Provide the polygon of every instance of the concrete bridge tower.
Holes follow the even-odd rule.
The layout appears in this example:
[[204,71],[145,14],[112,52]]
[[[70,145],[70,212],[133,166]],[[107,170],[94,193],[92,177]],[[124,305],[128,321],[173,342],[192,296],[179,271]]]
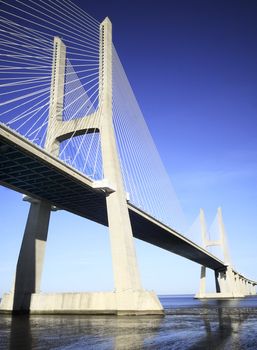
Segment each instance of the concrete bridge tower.
[[215,283],[216,289],[216,293],[206,293],[206,266],[201,266],[200,287],[199,292],[196,296],[196,298],[238,298],[253,294],[254,287],[251,281],[247,280],[236,272],[233,267],[231,261],[228,250],[226,234],[224,225],[223,221],[222,212],[221,208],[218,208],[217,217],[218,221],[219,233],[219,239],[215,241],[208,239],[207,232],[207,228],[203,209],[200,210],[200,221],[202,241],[203,247],[206,249],[211,246],[218,246],[221,248],[224,260],[226,267],[226,269],[214,271]]
[[[68,121],[62,121],[63,108],[66,56],[66,46],[58,36],[54,38],[52,76],[48,126],[45,149],[54,156],[59,157],[60,143],[68,138],[83,134],[92,130],[100,133],[104,178],[111,185],[112,189],[106,192],[106,200],[113,266],[115,291],[106,293],[64,293],[40,294],[40,284],[51,209],[51,204],[42,200],[28,199],[31,203],[26,227],[17,265],[14,289],[10,294],[5,294],[1,306],[2,310],[31,312],[58,313],[68,312],[75,313],[87,313],[146,314],[161,314],[163,309],[155,293],[146,291],[142,287],[140,279],[131,225],[116,143],[112,115],[112,26],[110,21],[107,17],[100,25],[100,45],[99,50],[100,54],[99,77],[99,103],[98,110],[90,115]],[[96,116],[100,109],[101,124]]]

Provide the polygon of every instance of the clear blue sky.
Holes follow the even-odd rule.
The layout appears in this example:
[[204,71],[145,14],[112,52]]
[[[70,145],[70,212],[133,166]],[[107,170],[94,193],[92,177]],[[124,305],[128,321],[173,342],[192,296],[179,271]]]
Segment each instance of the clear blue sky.
[[[100,21],[108,15],[113,23],[114,42],[122,62],[161,156],[168,171],[185,212],[191,222],[196,218],[200,207],[204,207],[209,223],[214,218],[218,206],[222,206],[232,258],[236,269],[253,279],[257,279],[256,258],[257,234],[257,91],[257,1],[184,0],[170,1],[93,1],[75,1],[85,10]],[[107,229],[66,212],[52,213],[42,287],[43,291],[109,290],[113,288],[109,242]],[[194,293],[198,290],[200,267],[180,257],[136,240],[137,253],[144,287],[162,293]],[[1,233],[0,258],[0,294],[10,289],[29,205],[21,201],[21,195],[0,187],[0,211]],[[210,287],[214,285],[209,277]]]

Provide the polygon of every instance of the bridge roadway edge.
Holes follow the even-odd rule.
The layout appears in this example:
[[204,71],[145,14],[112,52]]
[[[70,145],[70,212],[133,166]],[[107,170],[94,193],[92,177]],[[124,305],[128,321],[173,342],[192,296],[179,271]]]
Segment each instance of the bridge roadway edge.
[[[4,186],[36,198],[46,200],[58,208],[63,209],[103,225],[108,226],[105,198],[106,194],[100,189],[93,188],[93,182],[74,169],[70,167],[55,157],[48,155],[44,150],[37,147],[23,137],[4,126],[0,125],[0,183]],[[134,206],[128,202],[128,207],[132,224],[133,232],[134,237],[174,253],[185,257],[195,262],[206,266],[214,270],[223,270],[227,268],[221,261],[205,250],[191,241],[187,238]],[[39,166],[38,170],[31,170],[31,163],[28,159],[28,168],[22,169],[26,162],[26,158],[31,159]],[[36,171],[43,172],[44,177],[47,172],[47,184],[43,183],[43,176],[39,176],[39,181],[35,180]],[[25,171],[31,171],[35,182],[33,188],[32,178],[24,179],[27,176]],[[18,168],[13,171],[5,168],[5,161],[9,168],[9,162],[13,163],[11,169],[18,165]],[[59,184],[60,190],[53,192],[53,188]],[[2,157],[9,152],[7,161]],[[10,151],[5,150],[5,146],[10,147]],[[66,190],[65,196],[60,192]],[[17,153],[13,154],[13,148]],[[15,156],[18,159],[10,159]],[[37,154],[33,154],[36,149]],[[64,198],[59,198],[62,194]],[[90,201],[94,203],[89,204]]]
[[[40,167],[45,166],[50,172],[55,184],[57,180],[55,176],[61,176],[73,187],[72,191],[67,194],[68,196],[63,203],[47,198],[50,202],[60,208],[107,226],[108,224],[107,220],[105,199],[106,195],[103,190],[94,188],[92,181],[74,169],[68,166],[57,158],[47,154],[44,150],[34,145],[23,137],[4,126],[0,125],[0,182],[5,186],[20,192],[43,199],[43,196],[19,186],[26,176],[26,168],[17,169],[15,176],[9,174],[11,179],[12,178],[19,182],[15,184],[7,182],[1,177],[7,175],[3,171],[2,160],[9,151],[13,155],[17,156],[13,163],[20,160],[23,165],[24,157],[32,159]],[[155,245],[179,255],[181,255],[193,261],[211,268],[215,270],[223,270],[227,268],[223,263],[185,237],[129,203],[128,205],[133,231],[134,237]],[[141,297],[137,295],[137,291],[132,291],[129,298],[134,300],[134,304],[137,311],[133,310],[118,310],[117,307],[122,296],[114,292],[102,293],[77,293],[31,294],[31,300],[32,304],[31,313],[81,313],[75,306],[80,304],[80,300],[84,300],[82,305],[104,305],[103,309],[94,306],[94,310],[88,306],[86,310],[81,304],[81,312],[86,313],[133,314],[146,314],[146,311],[140,310],[139,301]],[[86,213],[75,207],[68,207],[64,204],[74,196],[76,204],[78,201],[78,194],[82,194],[82,202],[84,206],[87,201],[83,196],[86,192],[90,201],[95,200],[92,207],[89,205]],[[0,308],[8,312],[8,307],[3,307],[12,301],[12,293],[4,295]],[[52,300],[56,300],[58,305],[64,305],[64,308],[55,309],[51,306],[46,306],[46,299],[52,305]],[[153,304],[159,303],[158,297],[152,298]],[[192,255],[197,252],[200,254],[197,258]],[[48,183],[50,194],[53,187]],[[160,306],[158,305],[158,311],[154,312],[160,314]],[[66,185],[62,184],[60,188],[64,189]],[[74,303],[74,309],[68,307]],[[81,186],[78,192],[76,186]],[[152,292],[142,291],[146,294]],[[41,175],[38,180],[43,180]],[[85,191],[80,192],[82,187]],[[29,160],[28,168],[31,164]],[[152,305],[151,309],[156,309]],[[45,305],[42,309],[41,305]]]

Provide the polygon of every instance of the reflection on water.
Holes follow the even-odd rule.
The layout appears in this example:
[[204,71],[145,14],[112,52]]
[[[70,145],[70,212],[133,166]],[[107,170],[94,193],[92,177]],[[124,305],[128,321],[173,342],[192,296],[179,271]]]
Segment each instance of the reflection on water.
[[17,350],[22,349],[26,350],[35,349],[39,350],[52,349],[60,350],[87,349],[170,349],[178,350],[191,349],[230,349],[257,349],[257,298],[253,297],[240,300],[215,300],[203,301],[195,300],[189,296],[168,296],[161,298],[166,313],[164,317],[156,316],[121,317],[109,316],[74,316],[70,315],[64,316],[16,316],[0,315],[0,349],[11,350]]

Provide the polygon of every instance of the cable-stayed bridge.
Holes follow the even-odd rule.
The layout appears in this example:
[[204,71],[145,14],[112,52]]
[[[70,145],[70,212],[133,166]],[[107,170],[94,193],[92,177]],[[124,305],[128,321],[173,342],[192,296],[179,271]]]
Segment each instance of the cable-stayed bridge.
[[[0,308],[5,311],[64,312],[161,313],[162,308],[155,294],[144,290],[140,282],[133,240],[133,236],[201,264],[201,281],[199,297],[207,297],[205,290],[206,267],[215,271],[217,294],[209,295],[215,297],[240,297],[255,293],[256,282],[248,279],[234,269],[229,259],[221,211],[218,212],[219,238],[215,241],[208,240],[203,211],[200,216],[203,247],[197,245],[186,235],[183,214],[176,196],[143,117],[112,41],[112,25],[108,18],[100,23],[68,1],[18,1],[3,1],[0,22],[0,77],[1,81],[0,122],[0,180],[3,185],[25,194],[31,205],[17,266],[14,286],[12,292],[5,295]],[[75,293],[39,294],[45,247],[51,210],[64,209],[109,227],[115,285],[115,292],[105,293]],[[224,259],[220,259],[210,253],[206,248],[212,245],[218,245],[223,249]]]

